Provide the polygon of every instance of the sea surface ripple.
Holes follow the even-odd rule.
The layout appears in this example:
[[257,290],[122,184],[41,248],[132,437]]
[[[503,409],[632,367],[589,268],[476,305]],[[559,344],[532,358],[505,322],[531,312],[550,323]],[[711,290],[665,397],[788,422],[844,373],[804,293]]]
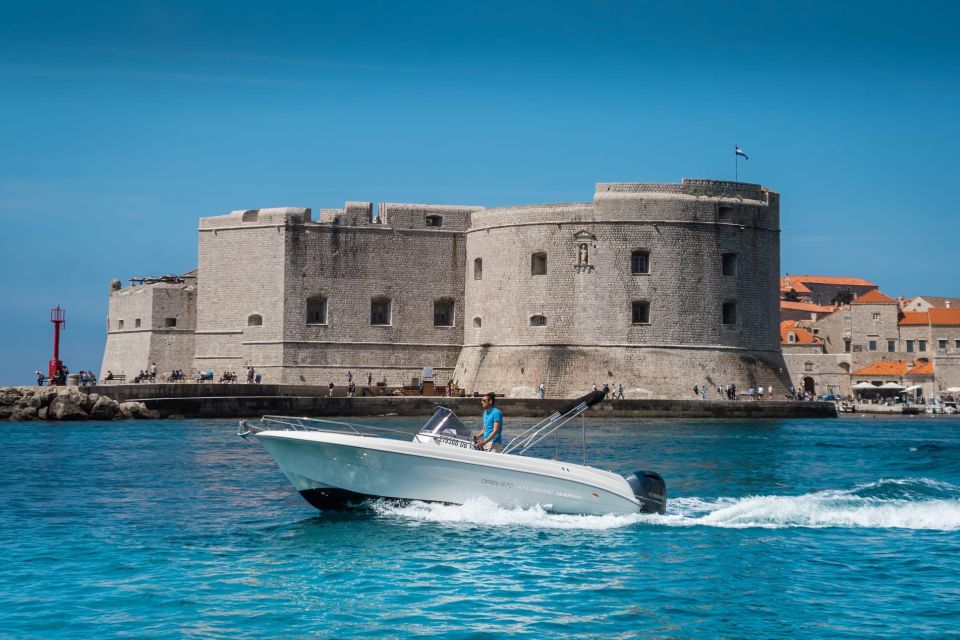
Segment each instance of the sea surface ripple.
[[[667,479],[670,499],[666,516],[569,516],[500,508],[481,498],[460,506],[374,502],[356,513],[319,513],[300,498],[259,444],[237,438],[235,421],[159,421],[96,423],[0,423],[5,445],[0,450],[0,638],[196,637],[201,638],[532,638],[577,636],[602,638],[813,638],[960,637],[960,418],[918,416],[913,418],[755,421],[665,420],[585,420],[588,464],[625,474],[641,469],[657,470]],[[536,453],[582,463],[581,432],[577,429]],[[417,418],[365,419],[414,432]],[[507,418],[508,437],[533,421]]]

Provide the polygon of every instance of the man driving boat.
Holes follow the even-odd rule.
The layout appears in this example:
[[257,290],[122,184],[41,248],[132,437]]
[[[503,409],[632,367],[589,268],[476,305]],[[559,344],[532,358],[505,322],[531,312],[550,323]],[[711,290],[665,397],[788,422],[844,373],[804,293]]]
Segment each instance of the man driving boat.
[[484,430],[482,436],[476,436],[475,440],[478,448],[487,451],[502,452],[502,428],[503,420],[501,411],[495,407],[495,394],[491,392],[482,396],[481,402],[484,409],[483,416]]

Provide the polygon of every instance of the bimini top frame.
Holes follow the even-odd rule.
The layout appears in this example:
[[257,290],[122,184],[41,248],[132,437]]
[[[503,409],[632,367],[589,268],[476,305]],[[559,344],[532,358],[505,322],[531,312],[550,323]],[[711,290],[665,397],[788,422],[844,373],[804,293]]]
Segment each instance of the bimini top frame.
[[512,453],[516,455],[524,455],[530,448],[543,440],[578,416],[582,415],[589,407],[599,403],[604,399],[606,394],[602,391],[593,391],[530,427],[510,441],[507,446],[503,449],[502,453]]

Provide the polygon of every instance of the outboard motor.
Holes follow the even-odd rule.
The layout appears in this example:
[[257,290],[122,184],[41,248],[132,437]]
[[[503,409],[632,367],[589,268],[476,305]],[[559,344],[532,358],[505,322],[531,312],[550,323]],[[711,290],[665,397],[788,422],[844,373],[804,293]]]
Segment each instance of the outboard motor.
[[658,473],[649,471],[637,471],[626,478],[635,496],[641,504],[641,513],[647,513],[664,514],[666,509],[667,492],[665,482]]

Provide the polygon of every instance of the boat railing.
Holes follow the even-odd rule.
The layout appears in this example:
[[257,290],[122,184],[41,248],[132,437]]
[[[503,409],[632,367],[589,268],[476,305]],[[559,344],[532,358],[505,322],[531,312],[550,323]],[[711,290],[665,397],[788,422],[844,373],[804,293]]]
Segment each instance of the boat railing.
[[238,435],[245,438],[263,431],[292,431],[341,433],[366,437],[381,437],[385,434],[410,438],[413,434],[409,432],[395,429],[316,418],[265,415],[258,421],[241,420],[238,427]]
[[[533,425],[512,439],[503,450],[503,453],[512,453],[518,455],[523,455],[532,447],[539,443],[575,418],[582,415],[589,407],[602,401],[606,395],[600,391],[595,391],[576,400],[570,405],[552,414],[543,420]],[[584,458],[586,458],[585,431],[583,437]]]

